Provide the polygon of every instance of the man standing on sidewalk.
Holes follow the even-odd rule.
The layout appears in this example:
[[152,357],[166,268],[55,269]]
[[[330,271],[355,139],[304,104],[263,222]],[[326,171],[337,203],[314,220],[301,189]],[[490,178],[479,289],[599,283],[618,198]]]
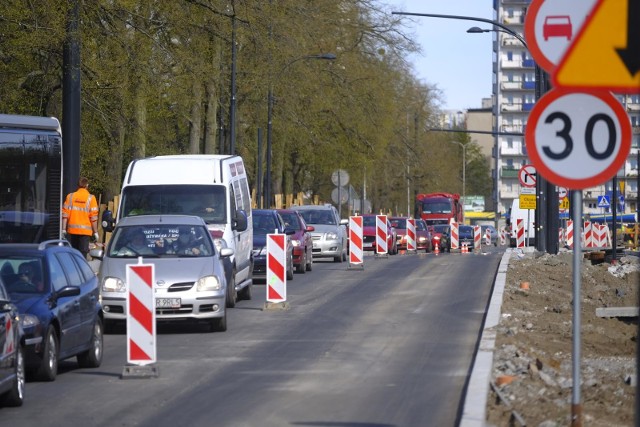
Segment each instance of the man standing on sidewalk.
[[62,230],[63,238],[65,238],[70,242],[71,246],[80,251],[86,259],[89,250],[89,242],[92,235],[97,242],[99,237],[97,228],[98,212],[98,207],[95,197],[88,192],[88,179],[85,177],[80,177],[78,185],[78,190],[68,194],[62,208]]

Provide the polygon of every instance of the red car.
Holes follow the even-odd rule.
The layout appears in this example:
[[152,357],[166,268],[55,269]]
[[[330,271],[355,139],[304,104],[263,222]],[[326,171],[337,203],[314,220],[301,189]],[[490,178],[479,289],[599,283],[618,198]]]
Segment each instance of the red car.
[[[416,250],[425,250],[426,252],[430,252],[432,247],[431,234],[426,225],[425,221],[421,219],[415,219],[416,243]],[[397,246],[398,250],[406,250],[408,245],[407,238],[407,217],[391,217],[390,220],[392,226],[395,230],[397,235]]]
[[[363,217],[363,250],[368,251],[376,251],[376,214],[365,214]],[[396,230],[392,227],[388,216],[387,219],[387,253],[393,255],[398,253]]]
[[432,251],[433,246],[431,232],[423,219],[416,219],[416,244],[418,250],[424,250],[428,253]]
[[429,226],[430,228],[432,244],[432,248],[438,245],[440,251],[445,251],[450,252],[450,246],[449,242],[450,232],[450,228],[449,224],[436,224],[438,225]]
[[296,210],[282,209],[277,210],[285,222],[285,230],[293,230],[296,232],[290,236],[293,247],[293,263],[298,273],[304,273],[307,271],[312,271],[313,259],[313,244],[312,237],[310,233],[316,229],[313,226],[307,225],[302,216]]

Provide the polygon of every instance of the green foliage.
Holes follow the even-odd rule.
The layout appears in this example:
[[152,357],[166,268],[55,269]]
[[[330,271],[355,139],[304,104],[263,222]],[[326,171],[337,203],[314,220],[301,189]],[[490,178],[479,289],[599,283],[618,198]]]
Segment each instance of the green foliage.
[[[92,180],[92,189],[109,199],[118,193],[124,171],[131,160],[144,156],[181,153],[229,152],[229,121],[232,31],[235,22],[236,60],[236,148],[246,161],[253,189],[257,184],[258,129],[262,129],[262,159],[264,168],[267,133],[267,96],[271,88],[274,98],[272,117],[273,164],[272,194],[304,192],[328,202],[333,186],[330,173],[339,168],[349,171],[351,183],[359,192],[365,184],[375,210],[405,212],[415,192],[461,191],[459,148],[449,142],[453,138],[467,145],[467,194],[490,194],[491,184],[486,164],[465,134],[449,135],[428,131],[438,120],[438,89],[417,81],[404,58],[418,49],[404,32],[403,21],[377,0],[179,0],[175,1],[87,0],[79,3],[82,74],[81,171]],[[0,84],[3,88],[0,110],[5,113],[62,116],[63,49],[70,7],[75,1],[59,0],[40,2],[13,0],[0,5]],[[336,60],[318,59],[318,54],[335,53]]]

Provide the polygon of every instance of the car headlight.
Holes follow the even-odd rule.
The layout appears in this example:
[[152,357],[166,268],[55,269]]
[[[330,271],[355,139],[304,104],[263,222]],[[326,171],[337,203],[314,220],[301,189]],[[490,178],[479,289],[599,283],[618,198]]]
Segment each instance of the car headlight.
[[301,242],[300,241],[296,239],[292,239],[291,242],[294,247],[296,247],[300,246]]
[[222,288],[220,280],[215,276],[208,276],[201,278],[197,281],[196,286],[196,290],[199,292],[213,291],[217,291]]
[[420,242],[425,242],[426,240],[426,238],[424,237],[419,237],[418,240]]
[[337,233],[333,232],[329,232],[327,233],[326,234],[326,239],[329,240],[336,240],[338,236],[337,237]]
[[41,323],[38,317],[34,315],[30,314],[24,314],[20,316],[20,321],[23,329],[32,328],[37,326]]
[[103,280],[102,287],[102,292],[118,292],[123,293],[127,291],[126,285],[124,281],[118,278],[114,277],[107,277]]
[[436,240],[440,240],[440,236],[434,236],[433,239]]

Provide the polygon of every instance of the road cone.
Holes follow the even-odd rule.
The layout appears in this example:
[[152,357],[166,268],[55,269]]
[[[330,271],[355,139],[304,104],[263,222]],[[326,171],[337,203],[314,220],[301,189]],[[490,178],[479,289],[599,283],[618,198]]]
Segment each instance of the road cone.
[[461,253],[468,253],[468,248],[466,243],[464,242],[463,241],[461,249]]
[[435,245],[435,247],[434,251],[435,255],[439,255],[440,249],[440,245],[439,243]]

